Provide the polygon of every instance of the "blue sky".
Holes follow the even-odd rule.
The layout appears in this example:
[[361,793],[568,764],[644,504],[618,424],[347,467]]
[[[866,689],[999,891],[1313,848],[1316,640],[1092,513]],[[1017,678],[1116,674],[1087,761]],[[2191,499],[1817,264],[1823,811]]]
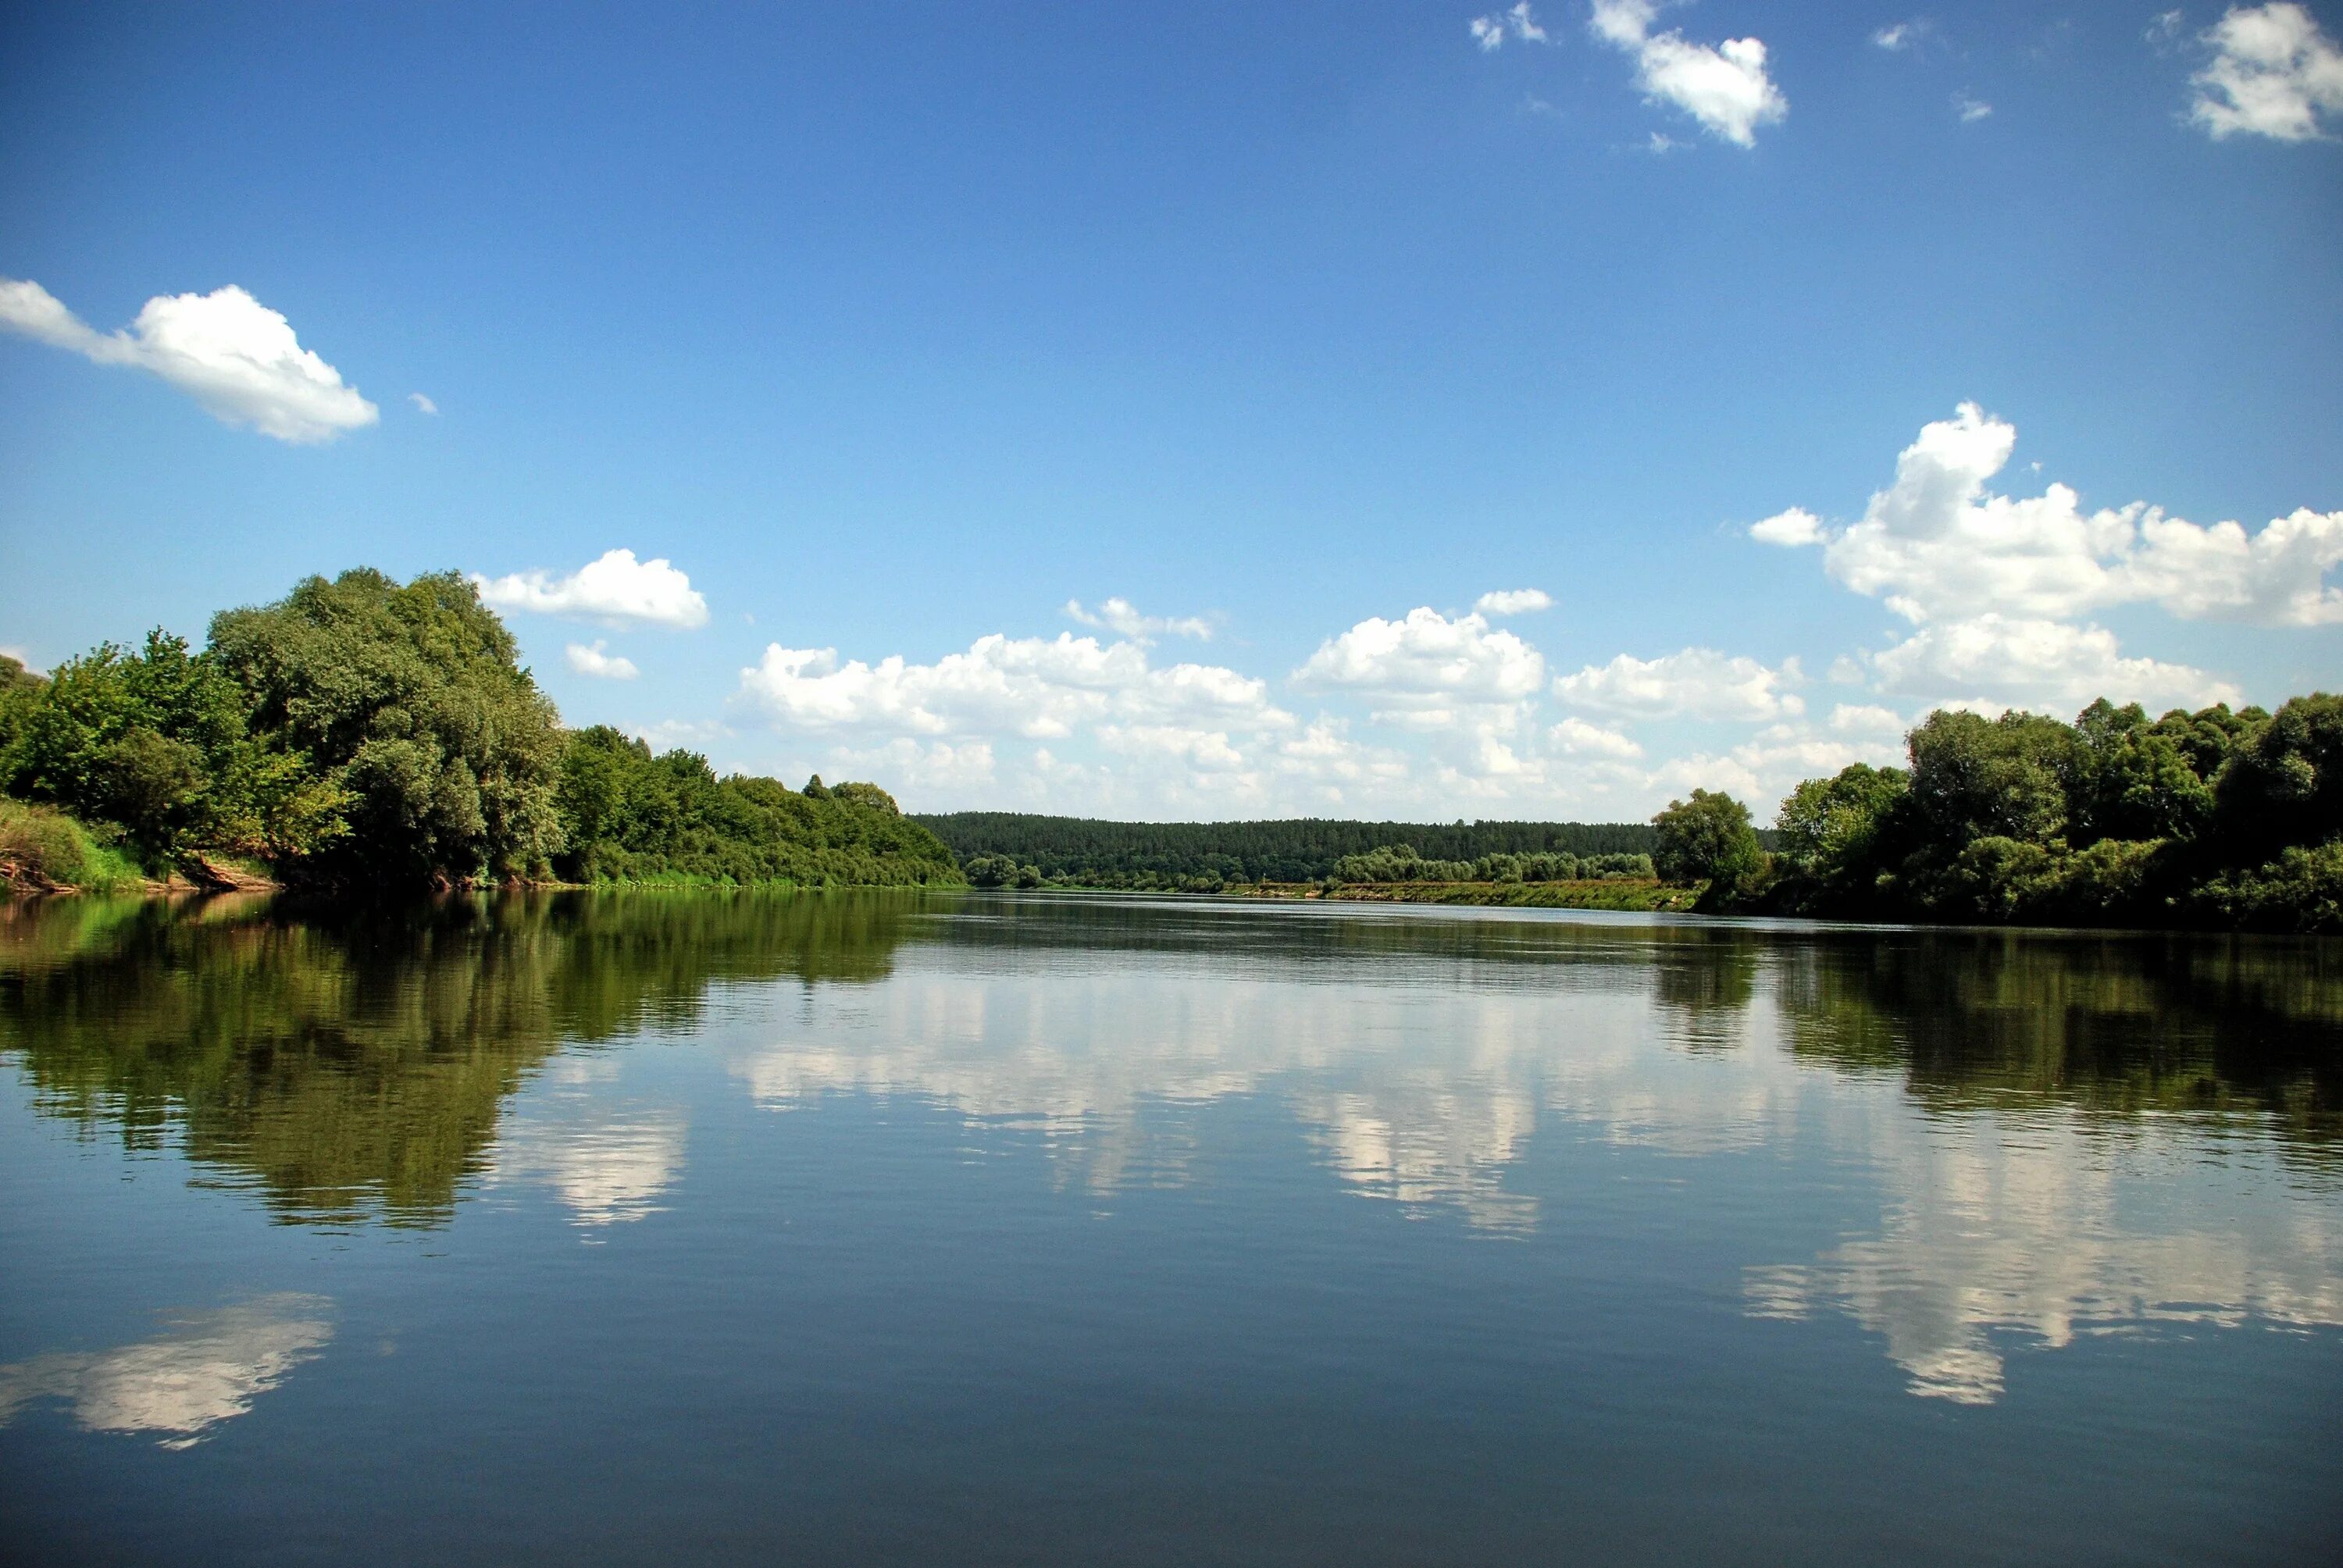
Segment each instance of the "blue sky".
[[2162,707],[2334,687],[2343,658],[2343,55],[2335,7],[1578,4],[1543,5],[591,7],[15,6],[1,65],[0,528],[0,642],[41,666],[157,623],[198,637],[209,613],[352,565],[480,573],[570,722],[609,721],[750,770],[877,778],[911,804],[1202,818],[1282,813],[1635,817],[1696,783],[1772,801],[1798,777],[1897,754],[1899,727],[1941,701],[2070,711],[2098,692]]

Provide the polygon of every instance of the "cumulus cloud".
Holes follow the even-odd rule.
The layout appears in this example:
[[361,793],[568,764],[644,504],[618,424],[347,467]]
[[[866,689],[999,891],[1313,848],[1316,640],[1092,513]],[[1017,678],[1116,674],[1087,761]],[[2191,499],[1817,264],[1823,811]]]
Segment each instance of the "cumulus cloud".
[[1483,52],[1495,51],[1505,42],[1508,35],[1523,42],[1549,43],[1548,34],[1535,20],[1528,0],[1522,0],[1508,10],[1473,18],[1468,25],[1470,34]]
[[1873,496],[1861,520],[1835,534],[1794,510],[1752,527],[1752,537],[1776,545],[1820,544],[1830,575],[1855,591],[1877,597],[1915,623],[1996,614],[2032,619],[2067,619],[2101,607],[2147,601],[2185,618],[2224,618],[2269,625],[2309,626],[2343,622],[2343,590],[2326,585],[2325,575],[2343,560],[2343,511],[2322,514],[2301,508],[2250,535],[2236,521],[2197,526],[2141,502],[2086,514],[2074,489],[2054,482],[2040,497],[2016,498],[1991,493],[1986,484],[2007,465],[2016,443],[2016,428],[1966,402],[1951,420],[1930,423],[1898,457],[1895,484]]
[[1566,755],[1628,760],[1639,759],[1644,755],[1644,747],[1627,736],[1572,715],[1551,728],[1547,735],[1550,741]]
[[1745,147],[1754,146],[1755,127],[1785,119],[1788,102],[1766,73],[1766,46],[1755,37],[1732,39],[1713,46],[1687,42],[1679,31],[1652,32],[1659,9],[1656,0],[1594,0],[1590,26],[1595,37],[1634,56],[1640,89],[1653,101],[1666,103],[1691,115],[1709,133]]
[[1554,681],[1555,693],[1572,705],[1643,719],[1679,717],[1750,721],[1795,716],[1804,713],[1803,699],[1786,689],[1804,679],[1795,658],[1772,669],[1748,657],[1732,657],[1706,648],[1691,648],[1648,661],[1622,653],[1605,665],[1587,667]]
[[150,297],[129,327],[105,335],[87,326],[36,282],[0,278],[0,327],[97,362],[145,370],[187,395],[215,417],[293,444],[318,444],[377,421],[379,412],[320,357],[302,347],[285,317],[263,306],[241,287],[230,286],[208,293]]
[[608,623],[643,623],[684,629],[704,626],[709,617],[704,597],[691,588],[688,576],[662,558],[639,562],[630,549],[613,548],[568,577],[557,578],[541,569],[491,579],[478,573],[471,577],[484,601],[497,608],[594,618]]
[[2343,116],[2343,49],[2326,35],[2307,8],[2289,0],[2251,7],[2232,7],[2200,40],[2212,50],[2212,57],[2192,79],[2191,120],[2217,140],[2243,133],[2291,142],[2328,138],[2333,132],[2327,116]]
[[435,401],[427,396],[419,392],[413,392],[408,395],[408,400],[419,414],[437,417],[439,410]]
[[1872,41],[1876,47],[1891,52],[1903,52],[1916,47],[1931,30],[1928,23],[1921,19],[1911,19],[1882,27],[1872,34]]
[[1673,792],[1690,788],[1723,789],[1758,807],[1760,818],[1770,815],[1764,803],[1777,801],[1805,779],[1833,775],[1856,761],[1883,767],[1901,764],[1906,757],[1900,731],[1874,733],[1848,732],[1823,735],[1797,723],[1774,725],[1723,753],[1697,753],[1666,759],[1644,779],[1647,788]]
[[1161,634],[1209,640],[1214,631],[1210,620],[1202,617],[1171,618],[1142,616],[1131,602],[1120,597],[1110,597],[1092,612],[1079,600],[1070,599],[1062,613],[1079,624],[1111,631],[1135,641],[1146,642]]
[[1399,708],[1443,709],[1450,705],[1511,704],[1534,696],[1544,683],[1544,660],[1534,648],[1510,631],[1493,630],[1478,612],[1452,620],[1428,608],[1418,608],[1398,621],[1371,617],[1322,644],[1295,674],[1304,685],[1356,691]]
[[1989,613],[1968,619],[1927,626],[1885,650],[1867,656],[1876,689],[1885,694],[1991,707],[2014,706],[2066,714],[2102,695],[2117,703],[2137,701],[2152,709],[2241,701],[2244,694],[2234,685],[2188,666],[2122,656],[2115,635],[2099,627]]
[[1080,726],[1110,721],[1134,723],[1205,722],[1258,730],[1288,727],[1293,719],[1269,701],[1266,683],[1223,668],[1184,663],[1157,669],[1137,642],[1110,643],[1063,633],[1054,639],[990,635],[931,664],[913,664],[896,655],[877,663],[840,659],[835,648],[798,649],[769,644],[758,666],[742,670],[739,700],[782,728],[814,731],[854,729],[922,736],[975,736],[1002,732],[1031,739],[1067,738]]
[[1956,93],[1951,101],[1958,119],[1962,124],[1972,124],[1990,116],[1994,111],[1991,104],[1975,98],[1965,93]]
[[1475,611],[1485,616],[1504,616],[1543,611],[1551,608],[1554,601],[1545,591],[1534,588],[1495,590],[1483,594],[1475,603]]
[[606,654],[606,641],[598,639],[589,646],[574,642],[566,645],[566,659],[570,668],[580,674],[598,678],[629,680],[636,678],[639,672],[632,661],[622,656]]
[[1906,720],[1894,710],[1880,706],[1841,704],[1834,706],[1828,721],[1830,729],[1841,735],[1859,735],[1902,734],[1906,728]]
[[1754,524],[1749,530],[1751,537],[1762,542],[1788,547],[1818,543],[1822,538],[1822,525],[1814,514],[1799,508],[1792,508]]

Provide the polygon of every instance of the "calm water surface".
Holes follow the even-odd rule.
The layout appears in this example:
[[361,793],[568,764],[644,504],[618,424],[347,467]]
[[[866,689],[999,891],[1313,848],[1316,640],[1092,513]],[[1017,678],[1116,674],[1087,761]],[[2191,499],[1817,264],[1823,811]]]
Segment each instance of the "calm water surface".
[[1060,897],[528,896],[311,921],[264,905],[12,907],[0,925],[0,1556],[51,1563],[1103,1562],[2299,1562],[2337,1560],[2343,1533],[2343,946],[2268,940],[1750,928],[1583,916]]

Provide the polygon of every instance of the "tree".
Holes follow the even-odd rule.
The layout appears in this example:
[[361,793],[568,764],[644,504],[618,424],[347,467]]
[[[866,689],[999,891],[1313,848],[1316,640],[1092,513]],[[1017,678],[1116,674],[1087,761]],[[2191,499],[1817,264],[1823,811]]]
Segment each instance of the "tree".
[[962,870],[970,884],[980,888],[996,888],[1010,884],[1018,876],[1019,865],[1011,856],[993,854],[981,854],[970,858],[963,864]]
[[1655,833],[1652,861],[1661,879],[1674,882],[1708,881],[1721,887],[1732,887],[1763,869],[1764,854],[1745,807],[1727,794],[1695,789],[1688,800],[1675,800],[1652,819]]
[[1804,780],[1783,802],[1776,816],[1779,855],[1799,874],[1831,888],[1851,887],[1875,878],[1893,819],[1907,797],[1908,780],[1903,770],[1855,763],[1829,779]]
[[2083,770],[2077,731],[2055,719],[2013,711],[1991,720],[1969,712],[1937,710],[1908,736],[1911,765],[1908,786],[1916,809],[1927,825],[1930,837],[1952,855],[1979,837],[2000,837],[2030,843],[2046,843],[2064,832],[2069,815],[2068,787]]
[[2245,744],[2239,747],[2218,779],[2217,805],[2220,834],[2236,856],[2245,859],[2264,859],[2287,846],[2318,846],[2343,836],[2343,696],[2317,693],[2290,699]]
[[7,757],[9,788],[31,799],[55,803],[86,819],[113,822],[147,855],[170,859],[197,846],[269,855],[297,853],[330,839],[337,829],[340,791],[312,776],[306,759],[249,734],[245,693],[209,654],[191,654],[186,640],[156,629],[137,653],[109,643],[62,665],[48,682],[14,687]]
[[454,572],[426,574],[403,586],[377,571],[359,568],[332,579],[308,578],[276,605],[223,612],[212,620],[211,655],[249,694],[253,729],[287,750],[307,753],[327,782],[347,796],[347,831],[314,869],[333,879],[405,883],[539,873],[563,843],[555,796],[562,745],[557,713],[518,659],[515,640],[467,580]]
[[845,781],[830,788],[829,794],[832,799],[884,812],[890,815],[900,815],[900,809],[892,795],[875,783],[852,781]]

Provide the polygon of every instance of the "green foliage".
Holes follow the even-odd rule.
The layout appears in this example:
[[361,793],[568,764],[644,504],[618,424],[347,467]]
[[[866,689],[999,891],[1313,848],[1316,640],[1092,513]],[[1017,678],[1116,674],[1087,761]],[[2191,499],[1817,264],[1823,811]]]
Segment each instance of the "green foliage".
[[2212,879],[2197,895],[2200,907],[2224,922],[2247,929],[2289,931],[2343,932],[2343,841],[2330,841],[2314,847],[2288,846],[2276,860],[2251,870],[2236,871]]
[[1704,881],[1728,890],[1756,876],[1765,867],[1764,850],[1752,826],[1747,808],[1725,793],[1695,789],[1688,800],[1675,800],[1654,817],[1654,840],[1652,860],[1661,879],[1676,883]]
[[1589,856],[1648,853],[1652,831],[1646,825],[1498,822],[1413,825],[1310,819],[1250,822],[1128,823],[1018,813],[967,812],[917,817],[962,859],[998,854],[1036,868],[1049,883],[1101,888],[1183,890],[1193,884],[1302,883],[1337,876],[1340,860],[1403,844],[1420,847],[1422,859],[1471,864],[1499,854],[1525,859],[1544,855]]
[[297,880],[377,890],[550,875],[557,860],[570,876],[686,882],[959,883],[951,855],[876,784],[853,782],[796,795],[771,779],[716,779],[704,759],[679,750],[659,758],[612,730],[566,736],[501,622],[457,573],[425,574],[402,586],[377,571],[305,580],[282,602],[216,616],[206,651],[156,630],[138,653],[107,644],[42,678],[0,658],[0,782],[13,797],[60,807],[75,818],[15,816],[22,861],[34,879],[84,886],[112,872],[75,868],[110,843],[156,867],[195,855],[256,858]]
[[137,654],[109,643],[60,666],[45,684],[11,683],[7,785],[19,797],[57,804],[86,819],[115,824],[128,842],[151,859],[168,859],[194,846],[216,846],[253,853],[292,854],[333,836],[340,792],[311,778],[305,759],[247,731],[246,693],[210,654],[192,654],[184,639],[156,630]]
[[569,736],[559,766],[555,802],[568,830],[568,845],[554,863],[568,879],[749,884],[786,880],[807,885],[958,885],[962,879],[949,851],[927,830],[900,814],[885,792],[869,784],[842,784],[818,795],[792,792],[771,779],[717,777],[704,757],[679,749],[655,757],[646,743],[599,725]]
[[1932,841],[1956,854],[1973,840],[1991,836],[2039,843],[2063,832],[2068,819],[2068,783],[2080,774],[2079,740],[2074,729],[2056,719],[2016,711],[1990,720],[1974,713],[1937,710],[1909,735],[1909,797]]
[[0,798],[0,888],[36,891],[58,889],[101,894],[138,891],[145,881],[136,865],[116,848],[98,843],[82,824],[55,808]]
[[2239,744],[2217,783],[2218,829],[2239,860],[2274,857],[2283,847],[2321,845],[2343,834],[2343,697],[2321,693],[2294,699],[2279,709],[2259,730]]
[[1765,898],[1774,910],[1845,915],[2104,925],[2191,922],[2305,930],[2343,928],[2336,879],[2343,837],[2343,699],[2318,693],[2291,700],[2275,715],[2222,705],[2149,720],[2141,708],[2095,701],[2071,726],[2040,716],[1936,712],[1910,734],[1911,773],[1858,768],[1801,785],[1785,802],[1777,823],[1781,877]]
[[1859,899],[1871,890],[1866,885],[1890,836],[1907,816],[1908,778],[1903,770],[1856,763],[1830,779],[1805,780],[1783,803],[1777,818],[1777,853],[1786,874],[1804,878],[1844,902]]
[[555,804],[555,777],[562,745],[556,709],[518,662],[516,643],[468,582],[454,572],[426,574],[403,586],[374,569],[358,568],[334,578],[308,578],[277,605],[223,612],[211,624],[211,656],[248,693],[254,731],[312,759],[327,783],[343,793],[346,830],[317,845],[313,872],[332,879],[391,884],[539,874],[564,840]]

